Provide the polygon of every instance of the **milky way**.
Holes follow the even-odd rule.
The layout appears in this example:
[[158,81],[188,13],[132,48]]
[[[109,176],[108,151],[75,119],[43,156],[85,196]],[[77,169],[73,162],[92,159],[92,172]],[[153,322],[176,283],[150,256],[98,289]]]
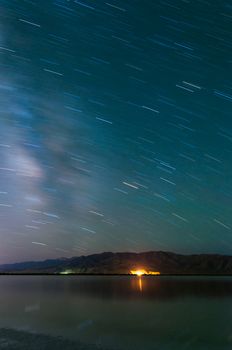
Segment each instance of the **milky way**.
[[16,261],[80,255],[106,251],[129,251],[162,250],[184,253],[216,252],[230,254],[232,247],[232,122],[231,118],[232,98],[231,77],[232,53],[232,6],[230,1],[172,0],[110,0],[106,2],[101,0],[3,1],[0,6],[0,65],[1,69],[0,98],[0,263]]

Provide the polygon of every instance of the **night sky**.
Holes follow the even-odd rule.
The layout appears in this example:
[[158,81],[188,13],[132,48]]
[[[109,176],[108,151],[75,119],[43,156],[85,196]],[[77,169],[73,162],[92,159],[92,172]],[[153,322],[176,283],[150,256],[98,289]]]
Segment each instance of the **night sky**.
[[232,1],[219,0],[112,0],[108,2],[101,0],[30,0],[2,0],[0,7],[0,65],[1,69],[0,100],[0,263],[26,260],[76,256],[106,251],[131,251],[160,250],[184,253],[232,253],[232,87],[231,83],[232,49]]

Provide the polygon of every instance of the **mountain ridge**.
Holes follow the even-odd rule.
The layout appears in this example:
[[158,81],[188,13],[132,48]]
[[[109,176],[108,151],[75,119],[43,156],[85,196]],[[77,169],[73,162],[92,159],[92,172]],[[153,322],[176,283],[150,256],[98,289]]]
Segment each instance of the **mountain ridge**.
[[214,254],[191,254],[187,255],[163,251],[148,251],[139,253],[129,252],[105,252],[101,253],[68,258],[48,259],[41,261],[28,261],[9,264],[0,265],[0,273],[33,273],[37,274],[44,273],[64,273],[89,274],[129,274],[131,270],[142,269],[149,271],[158,271],[162,274],[215,274],[228,275],[232,274],[232,256],[228,255]]

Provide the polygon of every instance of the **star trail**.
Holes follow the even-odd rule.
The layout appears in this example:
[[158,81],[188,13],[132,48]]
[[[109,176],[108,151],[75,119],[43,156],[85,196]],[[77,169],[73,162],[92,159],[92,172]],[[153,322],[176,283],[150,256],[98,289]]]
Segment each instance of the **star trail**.
[[230,254],[232,247],[232,124],[231,118],[232,98],[231,76],[232,28],[232,5],[230,1],[180,0],[85,0],[81,1],[67,0],[44,1],[2,0],[0,7],[0,65],[1,69],[0,100],[0,263],[82,255],[105,251],[130,251],[161,250],[182,253],[215,253]]

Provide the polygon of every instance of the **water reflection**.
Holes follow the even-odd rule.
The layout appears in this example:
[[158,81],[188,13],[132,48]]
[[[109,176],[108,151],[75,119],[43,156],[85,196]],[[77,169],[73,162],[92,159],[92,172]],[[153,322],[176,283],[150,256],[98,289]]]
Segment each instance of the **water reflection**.
[[1,276],[0,281],[0,327],[7,327],[54,335],[60,335],[88,343],[102,344],[110,349],[125,350],[140,349],[149,350],[160,349],[216,350],[232,349],[232,277],[214,277],[210,278],[202,277],[173,277],[125,276],[121,277],[65,276]]
[[139,289],[142,293],[142,286],[143,288],[142,283],[142,279],[140,276],[138,280],[139,284]]
[[28,294],[32,295],[35,293],[46,293],[47,295],[60,294],[91,297],[104,299],[106,298],[129,299],[134,299],[139,298],[168,300],[172,298],[193,297],[205,297],[209,298],[214,297],[218,298],[223,297],[232,296],[232,277],[181,277],[137,276],[0,276],[0,296],[4,296],[15,295],[16,291],[18,295],[24,295]]

